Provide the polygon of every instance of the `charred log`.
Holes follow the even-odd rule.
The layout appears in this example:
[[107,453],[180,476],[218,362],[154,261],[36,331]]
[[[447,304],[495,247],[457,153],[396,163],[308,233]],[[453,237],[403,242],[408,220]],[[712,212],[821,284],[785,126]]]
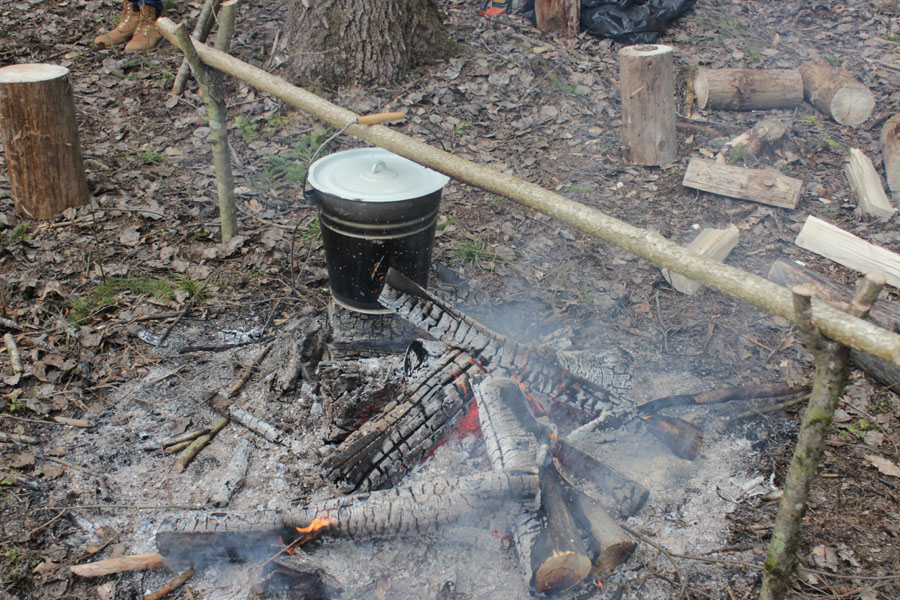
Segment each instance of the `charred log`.
[[452,431],[472,397],[471,393],[473,374],[480,374],[480,369],[465,352],[454,349],[447,352],[431,365],[418,371],[408,383],[405,391],[399,399],[388,404],[382,413],[352,433],[323,463],[328,478],[341,490],[347,492],[378,489],[399,479]]
[[253,556],[249,550],[274,542],[278,534],[286,541],[297,539],[297,528],[334,537],[355,538],[420,535],[452,523],[474,524],[499,511],[519,512],[536,509],[540,484],[538,474],[518,471],[491,471],[471,476],[345,496],[286,511],[259,511],[248,513],[205,513],[198,517],[175,519],[164,525],[156,537],[157,549],[166,559],[178,563],[204,564],[225,558],[245,560]]
[[579,419],[602,418],[612,426],[620,424],[632,414],[632,404],[624,397],[630,386],[633,359],[625,352],[620,350],[608,352],[604,360],[597,361],[596,378],[590,380],[573,373],[561,364],[557,352],[551,348],[520,344],[494,332],[440,300],[394,269],[390,269],[379,301],[382,305],[395,311],[432,336],[452,346],[465,350],[491,374],[510,377],[524,385],[531,393],[552,404],[559,405],[574,413]]

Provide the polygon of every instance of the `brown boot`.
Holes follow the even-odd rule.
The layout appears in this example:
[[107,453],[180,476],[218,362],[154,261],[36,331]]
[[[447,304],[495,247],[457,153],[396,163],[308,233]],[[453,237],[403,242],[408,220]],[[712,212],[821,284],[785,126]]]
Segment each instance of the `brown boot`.
[[156,21],[160,15],[156,8],[144,5],[140,7],[140,20],[132,38],[126,45],[124,49],[125,52],[140,52],[149,50],[155,47],[162,39],[162,34],[159,32]]
[[98,36],[94,40],[95,47],[99,49],[105,49],[117,46],[126,43],[132,36],[137,29],[140,18],[140,12],[134,9],[131,0],[123,0],[121,16],[119,22],[113,29]]

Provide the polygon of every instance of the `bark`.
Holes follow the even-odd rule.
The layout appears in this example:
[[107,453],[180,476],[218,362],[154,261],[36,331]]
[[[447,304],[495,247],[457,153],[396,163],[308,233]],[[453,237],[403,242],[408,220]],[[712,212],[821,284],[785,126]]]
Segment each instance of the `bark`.
[[626,157],[630,162],[642,165],[661,165],[673,162],[677,157],[677,145],[675,119],[674,78],[674,56],[672,47],[663,45],[639,45],[622,48],[619,52],[619,64],[622,101],[622,136],[626,151]]
[[875,100],[870,90],[865,86],[847,74],[832,67],[823,60],[804,62],[799,69],[802,75],[805,97],[817,108],[840,124],[858,127],[868,120],[874,108]]
[[288,79],[311,82],[314,86],[331,89],[349,85],[381,85],[399,81],[417,69],[450,57],[455,51],[442,22],[442,17],[434,0],[329,0],[321,2],[306,2],[302,0],[291,0],[276,59]]
[[579,0],[535,0],[535,16],[538,29],[549,32],[556,32],[575,37],[578,34],[581,4]]
[[0,68],[0,132],[5,148],[6,160],[15,207],[28,218],[41,219],[53,218],[68,208],[82,206],[87,200],[88,194],[78,134],[72,90],[66,68],[48,64],[18,64]]
[[[348,134],[487,191],[513,200],[607,242],[612,243],[659,266],[674,271],[789,320],[795,319],[789,291],[756,275],[694,255],[659,234],[636,227],[534,184],[474,163],[382,126],[349,126]],[[343,127],[354,122],[358,115],[266,72],[202,44],[196,44],[198,54],[206,64],[230,74],[336,127]],[[813,313],[817,324],[827,336],[900,366],[900,337],[821,303],[813,302]],[[164,36],[175,44],[175,23],[163,17],[157,23]]]
[[[764,566],[763,584],[760,595],[760,600],[782,600],[786,595],[797,564],[797,554],[801,541],[801,524],[808,507],[809,492],[824,453],[826,430],[830,425],[847,377],[849,361],[849,349],[843,345],[825,338],[813,323],[811,307],[812,287],[798,285],[793,291],[799,329],[815,359],[815,375],[813,389],[801,426],[794,452],[784,484],[784,492],[776,518]],[[854,299],[856,316],[865,317],[884,283],[883,277],[868,275],[862,282]]]

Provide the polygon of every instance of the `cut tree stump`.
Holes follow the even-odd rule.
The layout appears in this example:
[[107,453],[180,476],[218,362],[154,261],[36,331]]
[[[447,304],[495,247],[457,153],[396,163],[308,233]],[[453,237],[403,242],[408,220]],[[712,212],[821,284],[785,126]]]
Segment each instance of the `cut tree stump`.
[[895,211],[884,191],[880,178],[871,160],[861,150],[854,148],[850,150],[849,162],[844,167],[844,172],[852,189],[857,195],[861,212],[882,219],[889,219]]
[[580,0],[536,0],[534,5],[537,28],[543,31],[563,33],[568,36],[578,35],[580,15]]
[[66,68],[49,64],[18,64],[0,68],[0,133],[3,139],[13,198],[17,210],[32,219],[51,219],[70,207],[77,207],[87,203],[88,193],[76,121],[72,89]]
[[895,203],[900,203],[900,114],[897,114],[886,121],[881,131],[880,139],[886,178],[890,190]]
[[658,166],[673,162],[677,157],[677,146],[675,116],[674,74],[674,56],[672,47],[663,45],[638,45],[622,48],[619,52],[620,82],[622,98],[622,134],[627,160],[639,165]]
[[[739,232],[737,227],[732,224],[728,228],[722,229],[707,228],[702,230],[686,248],[690,252],[722,262],[737,244],[739,239]],[[684,294],[691,295],[696,294],[704,285],[676,273],[663,269],[663,274],[667,281],[678,291]]]
[[813,216],[809,216],[795,241],[796,245],[834,261],[846,267],[865,273],[880,272],[885,275],[887,283],[896,288],[900,288],[900,255],[866,241],[827,222]]
[[746,168],[722,164],[706,159],[692,158],[683,179],[684,186],[726,196],[747,200],[778,207],[792,209],[796,208],[802,187],[803,181],[772,171]]
[[694,89],[700,109],[760,110],[798,107],[804,100],[803,78],[797,69],[753,69],[728,68],[724,69],[699,69],[694,81]]
[[874,96],[867,87],[849,75],[832,67],[826,61],[816,60],[803,63],[799,69],[803,78],[804,94],[807,100],[817,108],[840,124],[857,127],[867,121],[873,112],[875,101]]

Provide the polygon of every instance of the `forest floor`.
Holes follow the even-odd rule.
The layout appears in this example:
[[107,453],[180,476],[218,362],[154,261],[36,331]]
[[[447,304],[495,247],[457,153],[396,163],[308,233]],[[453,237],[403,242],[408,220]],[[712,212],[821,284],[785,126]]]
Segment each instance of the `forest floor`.
[[[315,213],[303,204],[300,180],[327,127],[238,81],[228,81],[229,133],[234,155],[240,232],[227,246],[218,243],[216,191],[204,105],[193,82],[181,98],[169,93],[182,56],[166,42],[151,54],[136,56],[92,49],[91,42],[119,10],[112,0],[0,0],[0,63],[52,62],[70,69],[92,205],[47,222],[27,221],[14,209],[4,157],[0,164],[0,330],[13,334],[26,366],[14,376],[6,352],[0,353],[0,431],[37,437],[33,447],[0,443],[0,598],[140,598],[171,575],[120,575],[97,581],[70,576],[68,564],[151,550],[143,505],[203,503],[190,490],[214,465],[211,459],[176,476],[169,456],[144,457],[136,446],[213,420],[201,399],[210,389],[229,384],[258,348],[179,355],[178,345],[222,345],[225,330],[244,332],[295,317],[323,315],[330,295]],[[401,109],[410,117],[397,130],[494,169],[507,172],[686,245],[702,227],[738,226],[741,240],[725,262],[765,278],[775,259],[797,260],[839,283],[852,285],[860,275],[793,245],[807,215],[815,215],[880,246],[900,253],[900,216],[881,222],[860,215],[842,169],[851,148],[861,148],[881,170],[879,133],[885,120],[900,111],[900,12],[892,1],[700,2],[660,38],[676,48],[679,160],[662,168],[644,168],[623,160],[616,43],[584,36],[568,41],[541,34],[517,15],[480,19],[476,2],[443,1],[447,26],[460,45],[460,55],[395,87],[321,91],[329,100],[360,114]],[[636,400],[747,384],[808,382],[813,365],[792,325],[740,301],[705,288],[690,298],[672,289],[655,266],[505,199],[452,180],[443,193],[431,287],[495,328],[520,340],[562,342],[576,349],[623,347],[637,359]],[[897,465],[900,454],[900,397],[854,370],[830,434],[822,474],[814,485],[799,559],[808,570],[797,582],[793,597],[874,600],[900,597],[900,477],[876,469],[870,456]],[[802,409],[735,422],[734,413],[760,404],[753,400],[702,414],[713,442],[708,455],[728,455],[716,441],[742,439],[740,473],[762,475],[765,494],[725,494],[721,536],[699,550],[684,542],[677,552],[712,562],[675,558],[678,571],[643,572],[675,598],[754,598],[777,503],[773,489],[781,485]],[[818,56],[843,67],[871,89],[877,101],[872,117],[858,129],[842,127],[811,106],[761,112],[685,111],[686,84],[698,67],[790,68]],[[797,209],[783,209],[697,192],[680,184],[690,157],[711,156],[736,135],[769,116],[789,123],[783,146],[768,157],[733,156],[737,165],[772,168],[805,182]],[[283,1],[242,3],[231,53],[266,69],[286,11]],[[662,491],[640,528],[649,537],[667,528],[692,530],[684,496],[667,502]],[[313,492],[314,451],[277,472],[278,481],[301,498]],[[136,327],[161,334],[186,307],[166,351],[135,337]],[[685,479],[693,499],[723,496],[719,488],[699,489],[695,472]],[[179,2],[168,15],[193,24],[200,6]],[[623,583],[588,597],[642,597]],[[54,416],[89,420],[87,430],[55,423]],[[260,448],[254,460],[265,461],[267,442],[240,432]],[[458,597],[487,598],[457,582]],[[362,145],[344,135],[330,151]],[[887,287],[886,301],[900,302],[897,289]]]

